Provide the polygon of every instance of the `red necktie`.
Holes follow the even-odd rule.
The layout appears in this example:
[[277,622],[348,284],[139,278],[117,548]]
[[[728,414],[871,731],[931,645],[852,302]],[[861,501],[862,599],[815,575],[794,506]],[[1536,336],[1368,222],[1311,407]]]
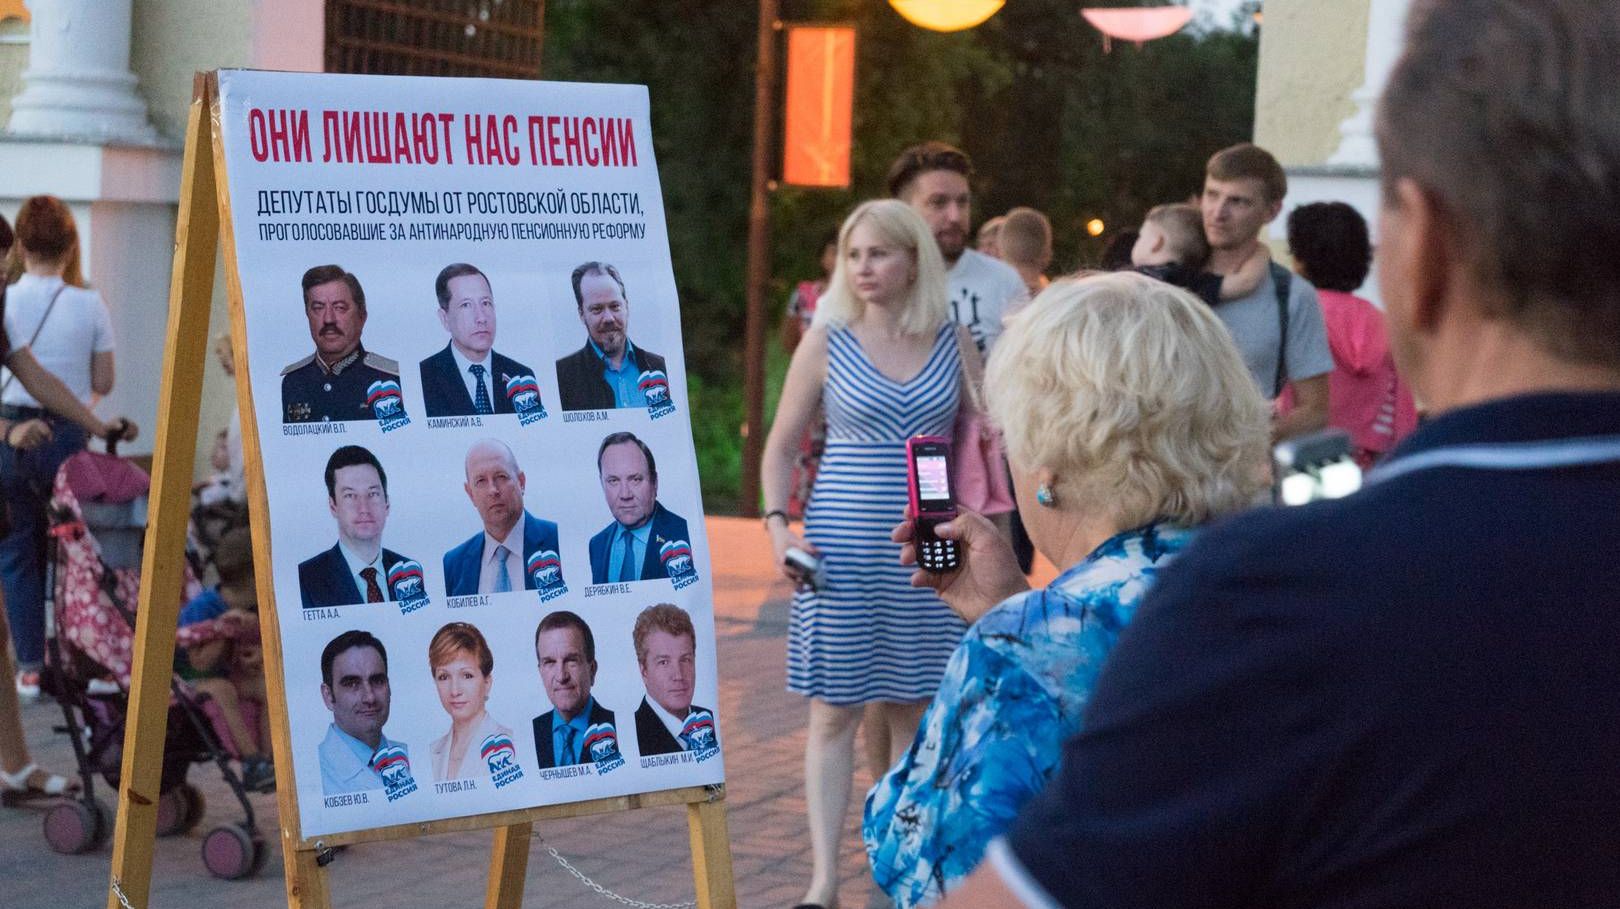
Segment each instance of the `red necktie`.
[[378,603],[386,601],[377,582],[377,569],[373,567],[368,567],[361,570],[360,575],[366,580],[366,603]]

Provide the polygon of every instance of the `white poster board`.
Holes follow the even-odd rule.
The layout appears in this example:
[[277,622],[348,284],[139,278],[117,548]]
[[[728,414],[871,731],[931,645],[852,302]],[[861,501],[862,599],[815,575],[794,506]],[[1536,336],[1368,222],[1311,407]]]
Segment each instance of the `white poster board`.
[[[301,834],[311,836],[721,782],[711,576],[687,397],[679,312],[644,86],[223,71],[219,74],[224,162],[245,314],[249,372],[268,500],[273,575]],[[594,638],[595,666],[577,656],[584,635],[561,617],[536,653],[541,618],[564,610],[580,618]],[[648,615],[645,671],[632,640],[639,615],[657,603],[673,606]]]

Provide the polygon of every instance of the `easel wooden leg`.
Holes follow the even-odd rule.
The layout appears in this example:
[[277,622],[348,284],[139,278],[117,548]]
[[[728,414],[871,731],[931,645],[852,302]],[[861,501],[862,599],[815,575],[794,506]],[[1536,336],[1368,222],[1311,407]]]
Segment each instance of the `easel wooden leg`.
[[735,909],[736,899],[725,804],[722,796],[717,800],[689,803],[687,808],[695,887],[698,909]]
[[288,909],[330,909],[331,901],[326,868],[319,864],[317,851],[313,849],[294,849],[284,837],[284,863],[288,884]]
[[[205,116],[206,92],[202,75],[195,82],[182,167],[182,180],[167,326],[167,352],[161,378],[147,534],[143,559],[128,715],[110,873],[132,906],[148,906],[160,778],[175,637],[183,581],[184,551],[207,341],[218,234],[218,215],[210,130]],[[120,900],[109,885],[107,909],[120,909]]]
[[484,909],[521,909],[531,843],[532,823],[520,823],[495,829]]

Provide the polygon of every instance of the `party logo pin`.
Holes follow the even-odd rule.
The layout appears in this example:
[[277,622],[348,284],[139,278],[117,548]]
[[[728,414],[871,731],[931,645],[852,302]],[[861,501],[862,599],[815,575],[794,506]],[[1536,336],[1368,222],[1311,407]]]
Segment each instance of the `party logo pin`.
[[534,376],[526,375],[510,376],[506,381],[506,394],[520,420],[520,425],[526,425],[547,418],[547,412],[541,398],[539,385]]
[[404,427],[411,423],[404,407],[401,388],[397,380],[385,379],[372,382],[367,391],[367,403],[385,433]]
[[689,716],[683,726],[680,738],[698,762],[704,761],[718,753],[718,745],[712,713],[706,710],[694,710]]
[[654,420],[675,412],[675,408],[670,391],[669,380],[662,370],[648,370],[641,373],[638,379],[638,385],[646,400],[649,414]]
[[586,732],[583,745],[583,752],[595,765],[598,774],[604,774],[622,766],[625,762],[620,752],[616,730],[612,723],[600,723],[589,726]]
[[566,593],[568,589],[563,577],[559,553],[551,550],[538,550],[527,559],[527,569],[542,602],[546,602]]
[[696,582],[698,578],[690,545],[685,540],[672,540],[664,543],[660,548],[659,556],[665,570],[675,589],[680,589]]
[[409,760],[405,749],[398,745],[390,745],[379,750],[372,759],[372,767],[381,777],[387,800],[392,802],[417,790],[417,784],[412,776]]
[[487,767],[492,780],[497,789],[523,778],[523,773],[517,759],[517,753],[511,737],[497,732],[485,738],[480,749],[480,754]]
[[429,601],[425,588],[423,569],[420,563],[410,559],[402,559],[388,570],[387,578],[393,598],[398,604],[402,614],[408,614],[428,605]]

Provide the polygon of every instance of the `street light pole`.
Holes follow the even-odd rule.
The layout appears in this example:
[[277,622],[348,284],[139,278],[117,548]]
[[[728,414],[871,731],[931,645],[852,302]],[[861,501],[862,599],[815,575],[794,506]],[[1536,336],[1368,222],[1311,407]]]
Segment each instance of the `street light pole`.
[[759,0],[758,44],[746,281],[745,348],[745,414],[739,511],[743,516],[754,517],[759,515],[761,457],[765,437],[764,416],[766,291],[769,277],[769,197],[768,172],[776,77],[776,36],[779,0]]

